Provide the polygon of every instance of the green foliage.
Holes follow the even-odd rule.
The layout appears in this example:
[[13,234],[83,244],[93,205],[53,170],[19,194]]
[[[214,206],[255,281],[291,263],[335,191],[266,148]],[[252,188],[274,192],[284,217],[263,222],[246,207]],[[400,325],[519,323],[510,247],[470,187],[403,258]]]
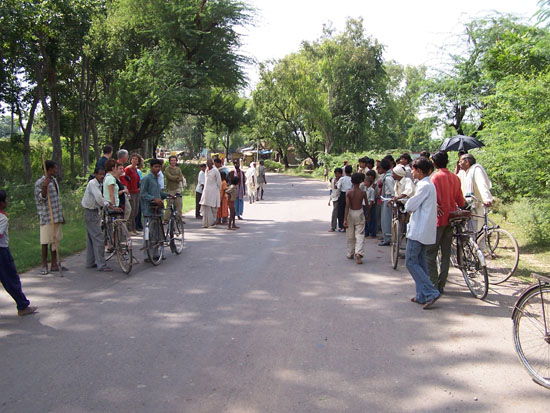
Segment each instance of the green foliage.
[[276,170],[280,171],[284,170],[284,165],[279,162],[278,162],[271,160],[267,159],[269,160],[265,160],[264,163],[265,168],[269,171],[274,171]]
[[533,199],[525,198],[514,202],[508,206],[507,214],[520,228],[528,242],[534,245],[545,246],[550,246],[550,201],[546,199]]

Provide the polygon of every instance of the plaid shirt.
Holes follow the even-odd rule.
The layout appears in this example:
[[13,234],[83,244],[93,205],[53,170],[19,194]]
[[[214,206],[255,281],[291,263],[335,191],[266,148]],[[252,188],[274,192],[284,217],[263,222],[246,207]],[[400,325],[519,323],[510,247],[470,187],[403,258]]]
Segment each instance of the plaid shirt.
[[[48,198],[43,198],[41,193],[42,191],[42,186],[46,176],[43,176],[35,182],[34,193],[40,225],[45,225],[50,223],[50,215],[48,203]],[[58,184],[55,178],[51,177],[48,189],[51,202],[54,221],[56,223],[61,223],[64,221],[62,212],[62,208],[59,193]]]

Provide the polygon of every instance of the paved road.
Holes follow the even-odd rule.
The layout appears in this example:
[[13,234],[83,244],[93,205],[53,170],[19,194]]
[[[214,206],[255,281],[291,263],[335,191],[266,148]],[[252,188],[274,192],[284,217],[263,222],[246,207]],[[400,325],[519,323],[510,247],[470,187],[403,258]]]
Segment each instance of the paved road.
[[457,274],[453,274],[447,293],[431,311],[409,302],[415,287],[404,266],[392,271],[387,249],[368,239],[365,264],[361,266],[345,258],[345,236],[327,232],[330,212],[326,187],[322,183],[284,176],[270,176],[265,201],[245,207],[245,219],[236,233],[222,229],[201,229],[198,220],[187,217],[186,249],[181,256],[169,256],[158,268],[140,263],[129,277],[117,271],[110,275],[82,269],[82,256],[75,256],[65,262],[73,269],[63,278],[40,276],[34,271],[22,275],[25,292],[40,309],[40,314],[19,318],[8,295],[0,292],[0,411],[5,412],[310,412],[457,411],[547,412],[550,393],[531,382],[514,353],[511,332],[510,307],[520,286],[509,285],[490,292],[487,303],[472,299]]

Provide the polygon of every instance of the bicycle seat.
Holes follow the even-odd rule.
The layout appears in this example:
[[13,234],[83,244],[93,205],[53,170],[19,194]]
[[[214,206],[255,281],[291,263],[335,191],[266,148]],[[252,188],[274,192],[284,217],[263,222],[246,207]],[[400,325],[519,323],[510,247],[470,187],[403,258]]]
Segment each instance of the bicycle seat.
[[460,209],[455,211],[451,211],[449,215],[449,223],[465,221],[471,217],[471,210],[466,210]]

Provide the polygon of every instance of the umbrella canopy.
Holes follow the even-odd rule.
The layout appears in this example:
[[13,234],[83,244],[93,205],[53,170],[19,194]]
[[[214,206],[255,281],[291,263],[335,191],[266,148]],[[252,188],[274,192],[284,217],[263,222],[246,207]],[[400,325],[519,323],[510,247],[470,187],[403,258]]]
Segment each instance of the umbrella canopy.
[[473,137],[461,135],[457,135],[457,136],[446,138],[443,142],[439,148],[440,151],[467,151],[474,148],[478,148],[484,146],[484,144],[475,138]]

